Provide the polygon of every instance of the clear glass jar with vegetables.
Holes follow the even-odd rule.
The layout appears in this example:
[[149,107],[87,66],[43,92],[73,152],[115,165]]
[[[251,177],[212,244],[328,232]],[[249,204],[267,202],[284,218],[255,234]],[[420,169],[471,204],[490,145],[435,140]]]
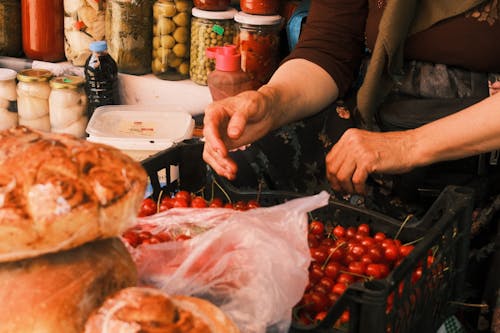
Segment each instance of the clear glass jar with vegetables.
[[91,42],[105,39],[105,12],[106,0],[91,0],[87,1],[77,0],[64,0],[64,26],[65,48],[65,53],[67,60],[71,62],[74,66],[84,66],[86,59],[90,56],[91,52],[89,46]]
[[0,68],[0,131],[18,125],[18,118],[16,100],[17,102],[16,82],[16,78],[17,72],[14,70],[6,68]]
[[153,17],[152,10],[153,2],[150,0],[108,0],[106,7],[105,22],[105,35],[108,47],[108,51],[112,58],[116,61],[119,72],[137,75],[145,74],[151,72],[152,49],[152,41]]
[[49,105],[48,101],[51,90],[49,82],[53,75],[51,71],[42,69],[28,69],[20,71],[17,75],[18,83],[16,88],[17,94],[17,105],[19,121],[19,124],[29,127],[48,132],[50,132]]
[[270,78],[279,65],[280,59],[279,49],[280,47],[280,36],[283,20],[280,15],[254,15],[239,11],[234,18],[237,31],[235,39],[235,43],[239,48],[242,60],[242,69],[249,74],[251,78],[259,84],[259,86],[265,84]]
[[193,82],[202,85],[207,85],[207,75],[215,69],[215,60],[206,57],[206,47],[224,46],[228,44],[232,44],[235,36],[235,27],[234,16],[238,11],[233,8],[223,11],[204,11],[194,7],[192,10],[191,35],[190,60],[190,77]]
[[22,34],[20,33],[21,29],[21,6],[19,0],[5,0],[0,2],[0,55],[5,56],[12,56],[16,57],[22,55]]
[[154,3],[153,10],[153,31],[152,54],[152,71],[158,78],[169,80],[179,80],[189,78],[189,65],[190,31],[192,2],[187,0],[158,0]]
[[51,79],[50,82],[51,91],[49,97],[49,115],[51,127],[51,132],[71,134],[81,138],[85,137],[85,130],[88,122],[87,111],[87,97],[84,90],[84,86],[85,78],[77,76],[59,76]]

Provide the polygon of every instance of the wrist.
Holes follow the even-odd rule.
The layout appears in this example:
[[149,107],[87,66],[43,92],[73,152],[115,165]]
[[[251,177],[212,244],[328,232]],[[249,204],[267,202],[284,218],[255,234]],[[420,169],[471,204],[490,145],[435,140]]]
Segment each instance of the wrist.
[[285,124],[286,122],[284,118],[283,109],[281,106],[281,100],[279,90],[267,84],[262,86],[258,89],[258,93],[263,97],[264,108],[267,113],[267,117],[270,121],[270,125],[273,130]]

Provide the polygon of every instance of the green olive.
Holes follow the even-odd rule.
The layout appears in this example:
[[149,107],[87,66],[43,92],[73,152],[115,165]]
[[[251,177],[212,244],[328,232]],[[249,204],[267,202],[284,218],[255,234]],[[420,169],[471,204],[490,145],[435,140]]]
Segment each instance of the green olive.
[[185,27],[189,25],[190,21],[190,15],[186,12],[181,12],[174,16],[173,19],[174,23],[178,26]]
[[185,57],[187,53],[187,48],[186,44],[182,43],[177,43],[172,49],[173,53],[178,57]]
[[182,12],[186,12],[190,10],[191,6],[189,2],[190,1],[175,1],[175,6],[177,10],[177,11]]
[[153,9],[153,13],[154,17],[159,18],[160,16],[171,17],[175,16],[177,14],[177,10],[175,5],[173,3],[169,2],[161,2],[163,3],[158,3],[158,5],[153,7],[157,7],[157,10],[158,14],[154,16],[155,12]]
[[179,27],[174,31],[173,36],[177,42],[182,43],[186,43],[188,40],[188,29],[185,27]]
[[152,43],[153,49],[156,49],[160,47],[160,37],[156,36],[154,36],[152,40]]
[[187,75],[189,72],[189,64],[186,62],[182,62],[177,69],[178,71],[181,75]]
[[164,18],[159,20],[157,25],[158,25],[157,31],[159,35],[165,35],[170,34],[175,31],[176,27],[176,25],[172,19]]
[[182,62],[182,58],[177,57],[173,52],[172,52],[168,54],[167,58],[167,62],[169,67],[173,67],[175,68],[179,66]]
[[173,48],[176,42],[175,41],[174,37],[170,35],[165,35],[160,37],[160,45],[164,48],[169,48],[169,49]]

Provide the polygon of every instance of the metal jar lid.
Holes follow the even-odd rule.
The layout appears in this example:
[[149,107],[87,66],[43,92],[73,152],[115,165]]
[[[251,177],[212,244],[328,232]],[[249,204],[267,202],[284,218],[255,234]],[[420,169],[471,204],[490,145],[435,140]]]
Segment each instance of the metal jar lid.
[[50,80],[50,84],[51,88],[58,89],[77,89],[83,86],[85,80],[83,77],[77,76],[58,76],[60,77],[55,77]]
[[16,71],[8,68],[0,68],[0,81],[7,81],[16,79],[17,73]]
[[50,80],[53,76],[52,72],[48,70],[42,69],[27,69],[20,71],[17,75],[17,79],[22,82],[46,82]]

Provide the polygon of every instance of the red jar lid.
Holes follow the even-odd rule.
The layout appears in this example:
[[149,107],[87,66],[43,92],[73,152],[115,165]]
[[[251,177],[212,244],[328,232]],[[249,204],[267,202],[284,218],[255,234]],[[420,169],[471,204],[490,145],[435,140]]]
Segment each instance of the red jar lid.
[[231,2],[230,0],[193,0],[194,6],[202,10],[217,11],[227,10]]
[[279,13],[280,5],[280,0],[240,0],[240,4],[241,10],[245,12],[250,14],[261,15],[275,15]]

